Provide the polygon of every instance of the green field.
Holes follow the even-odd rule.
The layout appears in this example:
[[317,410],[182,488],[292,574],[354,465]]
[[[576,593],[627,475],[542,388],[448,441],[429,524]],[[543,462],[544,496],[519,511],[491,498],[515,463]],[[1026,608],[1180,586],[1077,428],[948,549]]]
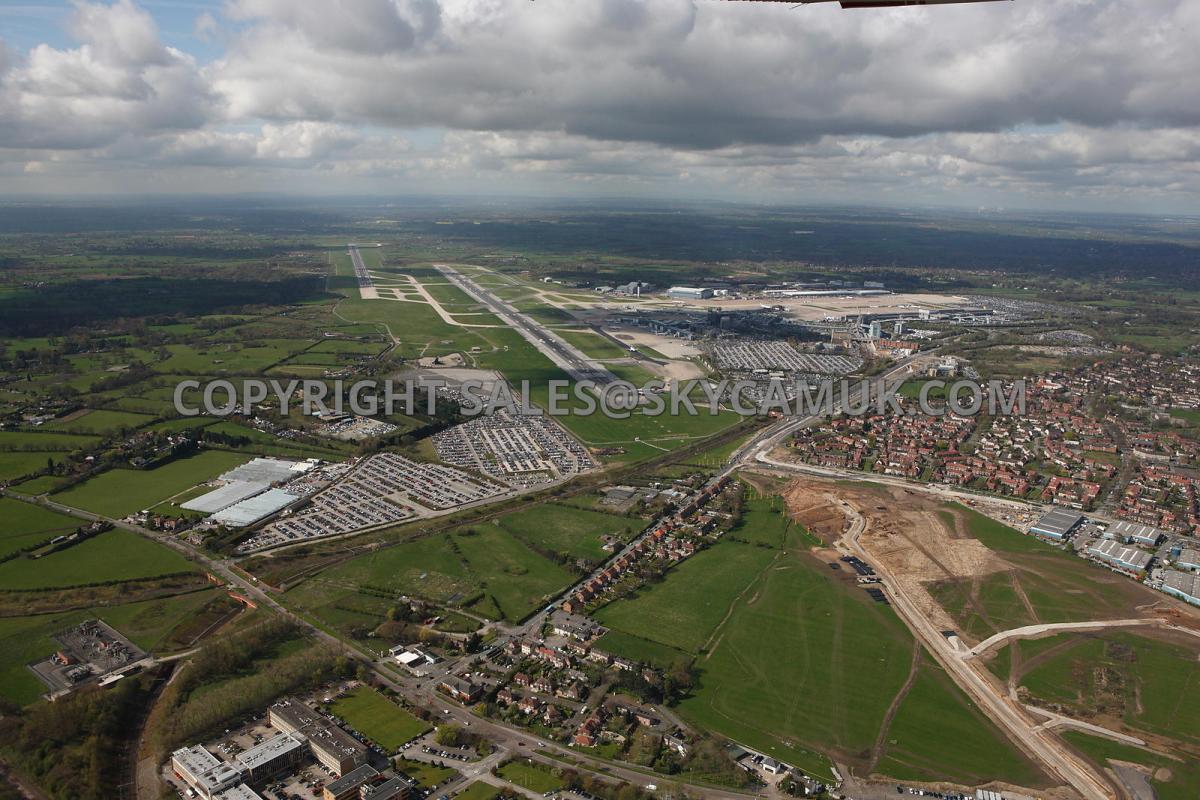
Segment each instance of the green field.
[[1062,634],[1037,641],[1038,649],[1028,648],[1031,642],[1020,642],[1022,663],[1028,662],[1030,668],[1022,670],[1017,683],[1027,688],[1035,704],[1062,706],[1069,714],[1090,718],[1099,712],[1115,718],[1134,729],[1164,736],[1200,746],[1200,648],[1191,642],[1172,643],[1131,633],[1115,631],[1096,635]]
[[570,344],[577,348],[590,358],[597,359],[611,359],[627,357],[631,354],[624,348],[607,338],[590,331],[578,330],[559,329],[554,332]]
[[210,589],[177,596],[115,606],[33,616],[0,618],[0,696],[20,704],[32,703],[45,691],[45,687],[28,668],[27,664],[50,655],[59,647],[52,635],[89,618],[101,618],[147,651],[154,652],[166,642],[174,629],[191,618],[205,605],[218,596],[218,589]]
[[125,429],[137,428],[153,421],[153,416],[129,412],[105,410],[101,409],[91,411],[70,421],[56,420],[48,423],[44,426],[47,430],[72,433],[97,434],[106,435]]
[[670,570],[663,581],[644,588],[633,598],[616,601],[599,610],[594,616],[606,627],[694,654],[703,646],[735,600],[775,557],[774,551],[726,540],[698,553]]
[[52,452],[20,451],[0,451],[0,481],[12,480],[38,471],[45,468],[48,462],[58,463],[64,460],[64,454],[58,451]]
[[20,590],[64,587],[125,581],[191,571],[194,566],[180,554],[130,531],[117,529],[106,532],[68,548],[36,559],[19,557],[0,563],[0,586],[9,590]]
[[19,450],[58,451],[71,451],[91,447],[100,441],[100,437],[47,431],[0,431],[0,451]]
[[389,700],[373,689],[364,686],[357,688],[345,696],[337,699],[331,707],[331,711],[353,728],[376,743],[387,753],[395,752],[403,744],[429,730],[431,726]]
[[463,533],[457,534],[454,539],[472,575],[486,594],[492,598],[504,617],[517,622],[539,608],[552,595],[562,590],[574,580],[574,575],[561,566],[544,558],[511,536],[493,527],[479,527],[477,533],[470,535]]
[[[676,708],[685,720],[819,776],[830,776],[831,757],[846,761],[864,773],[886,768],[929,779],[952,774],[964,779],[1003,777],[1024,785],[1039,785],[1042,779],[926,657],[914,661],[916,642],[890,607],[872,601],[845,571],[833,571],[811,553],[812,536],[786,518],[776,497],[749,496],[741,522],[727,538],[671,570],[663,581],[600,610],[595,616],[611,630],[600,645],[626,656],[662,664],[694,654],[698,685]],[[953,740],[912,735],[933,719],[963,735]],[[888,726],[889,708],[896,720]]]
[[623,631],[611,629],[596,642],[596,648],[609,653],[638,662],[664,668],[681,661],[691,661],[692,655],[676,648],[627,633]]
[[249,456],[226,452],[208,450],[187,458],[177,460],[152,470],[115,469],[105,472],[53,496],[56,502],[106,516],[119,518],[153,506],[176,494],[217,476],[249,460]]
[[563,788],[564,783],[545,768],[540,765],[515,760],[503,765],[498,769],[498,774],[503,778],[516,785],[528,790],[539,793],[553,792]]
[[80,520],[43,508],[8,498],[0,498],[0,558],[41,543],[58,535],[71,532],[85,523]]
[[453,796],[459,800],[492,800],[499,796],[500,789],[487,783],[480,781],[473,782],[464,790]]
[[501,517],[498,521],[499,526],[522,541],[540,550],[548,550],[573,558],[601,561],[610,554],[603,549],[603,535],[612,535],[625,540],[627,529],[636,530],[642,527],[643,522],[611,514],[548,503]]

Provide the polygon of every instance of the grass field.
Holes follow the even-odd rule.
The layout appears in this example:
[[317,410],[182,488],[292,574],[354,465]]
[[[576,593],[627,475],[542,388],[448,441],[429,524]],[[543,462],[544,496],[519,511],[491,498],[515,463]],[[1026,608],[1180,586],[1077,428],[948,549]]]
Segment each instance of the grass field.
[[33,473],[46,467],[48,462],[59,462],[63,460],[63,453],[59,451],[49,452],[25,451],[0,451],[0,481],[12,480]]
[[662,582],[642,589],[635,597],[616,601],[601,609],[595,615],[596,619],[608,628],[691,653],[698,651],[708,639],[735,599],[759,575],[775,556],[774,550],[726,541],[698,553],[669,571]]
[[153,421],[153,416],[129,412],[106,410],[101,409],[91,411],[69,421],[57,420],[48,423],[44,426],[47,430],[72,433],[97,434],[107,435],[125,429],[137,428]]
[[[623,655],[661,663],[692,655],[699,682],[676,709],[685,720],[817,775],[830,777],[831,755],[864,772],[886,768],[929,779],[953,773],[964,779],[984,775],[1036,786],[1042,778],[969,703],[929,659],[914,660],[917,644],[890,607],[873,602],[847,574],[832,571],[812,553],[813,537],[786,518],[774,497],[750,496],[740,525],[731,535],[755,544],[726,539],[673,569],[663,582],[601,609],[595,616],[611,630],[602,645]],[[939,725],[963,734],[957,740],[913,735],[925,725]],[[879,733],[893,704],[898,723],[881,738]]]
[[418,784],[420,788],[428,789],[437,786],[457,774],[456,770],[444,766],[440,767],[430,763],[411,760],[400,757],[393,760],[396,769]]
[[477,781],[472,783],[464,790],[455,795],[455,798],[462,800],[492,800],[499,796],[500,788],[491,785],[481,781]]
[[1062,634],[1037,641],[1044,656],[1026,648],[1031,642],[1020,642],[1022,661],[1030,661],[1030,668],[1020,675],[1018,683],[1028,689],[1035,703],[1060,705],[1073,714],[1089,718],[1098,713],[1118,718],[1131,728],[1172,738],[1186,743],[1200,744],[1200,666],[1200,649],[1131,633],[1114,631],[1098,635]]
[[522,788],[539,793],[554,792],[564,787],[563,782],[540,765],[514,760],[500,767],[498,773],[501,777]]
[[194,569],[193,565],[178,553],[129,531],[118,529],[104,533],[63,550],[34,559],[19,557],[0,563],[0,586],[10,590],[53,588],[124,581],[190,571]]
[[359,687],[345,696],[340,698],[333,703],[331,711],[353,728],[376,743],[387,753],[395,752],[403,744],[429,730],[431,726],[389,700],[370,687]]
[[0,558],[45,541],[57,535],[71,532],[84,523],[71,517],[43,508],[7,498],[0,498]]
[[54,496],[55,501],[106,516],[117,518],[151,507],[176,494],[219,475],[249,460],[249,456],[226,452],[208,450],[187,458],[174,461],[152,470],[138,470],[116,469],[103,473]]
[[599,359],[609,359],[629,357],[628,351],[611,340],[590,331],[558,329],[556,333],[567,342],[577,348],[590,358]]
[[692,655],[676,648],[627,633],[623,631],[610,629],[595,643],[598,649],[639,662],[664,668],[681,661],[691,661]]
[[613,535],[623,539],[627,537],[626,531],[639,529],[642,525],[641,521],[610,514],[548,503],[501,517],[498,522],[502,528],[517,538],[538,548],[592,561],[602,561],[609,553],[603,549],[603,535]]
[[216,588],[172,597],[115,606],[25,617],[0,618],[0,696],[20,704],[33,703],[45,690],[44,686],[27,667],[29,663],[51,654],[59,647],[52,635],[86,619],[100,617],[144,649],[153,652],[168,640],[172,631],[192,617],[220,593]]
[[100,441],[100,437],[47,431],[0,431],[0,451],[22,449],[45,451],[72,451],[90,447]]
[[481,526],[474,535],[457,534],[454,539],[471,573],[485,593],[492,598],[505,618],[516,621],[524,618],[541,606],[549,596],[563,589],[574,580],[574,575],[561,566],[544,558],[511,536],[495,528]]

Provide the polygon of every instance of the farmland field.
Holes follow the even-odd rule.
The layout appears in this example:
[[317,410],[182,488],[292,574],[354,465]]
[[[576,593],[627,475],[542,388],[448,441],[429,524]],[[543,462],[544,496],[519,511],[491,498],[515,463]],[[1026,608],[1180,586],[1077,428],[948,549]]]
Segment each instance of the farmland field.
[[0,558],[40,543],[60,534],[71,532],[85,523],[71,517],[43,508],[8,498],[0,498]]
[[61,462],[64,455],[61,451],[48,452],[26,451],[0,451],[0,481],[10,480],[24,476],[45,468],[48,462]]
[[544,558],[511,536],[494,528],[481,527],[473,534],[463,532],[455,535],[454,540],[477,583],[493,600],[505,618],[514,621],[522,619],[538,608],[550,595],[558,592],[572,582],[574,576],[561,566]]
[[346,695],[336,700],[332,705],[331,711],[353,728],[376,743],[387,753],[394,752],[403,744],[430,729],[429,725],[369,687],[359,687]]
[[129,412],[104,410],[92,410],[92,411],[69,420],[56,420],[48,423],[44,426],[46,430],[72,433],[95,434],[105,434],[114,433],[122,429],[137,428],[153,421],[153,416]]
[[80,435],[46,431],[7,431],[0,431],[0,451],[19,450],[54,451],[70,451],[89,447],[101,440],[98,436]]
[[124,581],[190,571],[195,568],[182,555],[130,531],[116,529],[101,534],[66,549],[34,559],[19,557],[0,563],[0,586],[10,590],[52,588]]
[[53,496],[55,501],[106,516],[119,518],[157,504],[176,494],[217,476],[249,460],[249,456],[226,452],[208,450],[187,458],[177,460],[152,470],[112,469]]
[[501,517],[498,521],[500,526],[517,538],[538,548],[563,554],[573,558],[582,558],[594,561],[603,560],[609,553],[603,549],[602,535],[612,535],[625,539],[627,529],[637,530],[643,522],[615,515],[547,503]]

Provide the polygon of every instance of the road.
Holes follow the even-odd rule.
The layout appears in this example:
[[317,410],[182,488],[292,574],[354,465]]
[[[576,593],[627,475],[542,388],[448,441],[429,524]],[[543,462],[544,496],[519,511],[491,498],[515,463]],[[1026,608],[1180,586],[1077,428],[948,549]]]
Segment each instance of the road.
[[1056,623],[1038,624],[1025,626],[1000,632],[979,643],[968,651],[961,652],[960,656],[965,659],[974,658],[995,646],[1011,639],[1021,639],[1038,637],[1043,634],[1061,631],[1079,631],[1100,630],[1119,627],[1129,627],[1156,624],[1165,624],[1165,620],[1154,618],[1132,618],[1114,620]]
[[[377,680],[432,711],[438,718],[451,719],[495,740],[502,749],[555,763],[531,752],[538,749],[571,759],[592,772],[639,784],[655,780],[654,776],[592,758],[553,743],[540,741],[526,732],[479,718],[436,694],[437,679],[460,663],[451,661],[433,677],[421,681],[399,676],[377,656],[327,633],[288,609],[251,579],[242,576],[230,560],[215,558],[192,547],[174,536],[75,509],[44,498],[32,498],[4,489],[4,494],[86,520],[102,520],[143,535],[187,556],[256,602],[272,609],[338,650],[354,652],[371,662]],[[854,519],[844,543],[853,553],[875,565],[884,580],[897,611],[934,657],[989,717],[1050,771],[1090,800],[1108,800],[1115,795],[1112,787],[1047,732],[1029,720],[1022,709],[1013,706],[969,662],[965,661],[901,591],[893,577],[857,540],[866,522],[844,502],[841,507]],[[726,477],[746,466],[777,467],[766,455],[795,431],[820,419],[817,415],[797,418],[785,418],[767,427],[738,448],[715,479]],[[903,361],[871,381],[876,386],[910,373],[915,357]],[[718,800],[744,799],[747,794],[704,786],[681,784]],[[460,286],[504,318],[528,320],[513,310],[496,311],[498,300],[482,301],[484,293],[464,279],[475,291]],[[549,609],[545,609],[506,635],[517,636],[539,629]],[[515,326],[528,338],[537,338],[541,327],[530,321],[528,327]],[[561,593],[560,598],[574,591],[588,577]],[[449,277],[458,275],[452,269],[439,267]]]
[[851,505],[831,496],[851,522],[850,528],[838,543],[874,567],[897,613],[957,684],[987,716],[1027,753],[1033,757],[1053,775],[1073,788],[1088,800],[1109,800],[1120,796],[1108,781],[1051,734],[1029,719],[1022,708],[1009,699],[982,673],[974,668],[974,662],[965,661],[946,638],[920,610],[918,605],[904,592],[902,585],[883,560],[877,559],[860,543],[859,538],[866,529],[866,521]]
[[617,377],[605,367],[599,365],[547,327],[521,312],[486,288],[479,285],[447,264],[434,264],[435,268],[455,286],[477,301],[525,338],[575,381],[591,381],[603,385],[616,381]]

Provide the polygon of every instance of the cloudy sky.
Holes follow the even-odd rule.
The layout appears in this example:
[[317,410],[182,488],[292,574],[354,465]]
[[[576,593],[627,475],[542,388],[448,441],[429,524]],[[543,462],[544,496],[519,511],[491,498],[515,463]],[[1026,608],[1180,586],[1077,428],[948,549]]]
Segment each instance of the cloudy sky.
[[284,191],[341,194],[451,193],[656,196],[794,202],[844,201],[1200,213],[1200,3],[1195,0],[1032,0],[893,10],[842,11],[834,4],[807,7],[712,0],[110,0],[44,3],[0,0],[0,194]]

